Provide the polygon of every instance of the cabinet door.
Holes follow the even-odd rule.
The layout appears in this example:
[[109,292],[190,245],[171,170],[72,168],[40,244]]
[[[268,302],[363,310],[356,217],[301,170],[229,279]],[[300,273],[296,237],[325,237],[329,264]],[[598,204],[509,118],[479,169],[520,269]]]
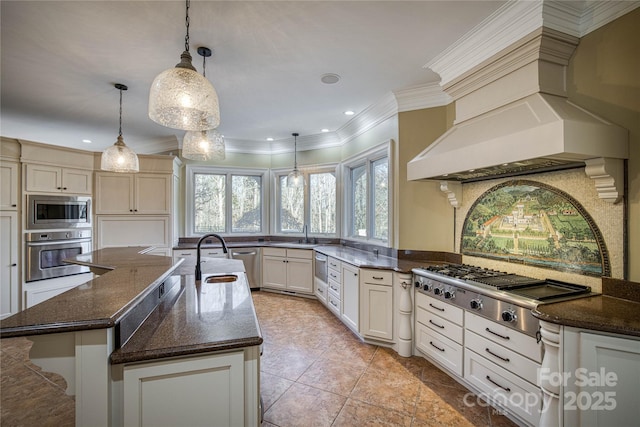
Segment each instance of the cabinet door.
[[341,320],[353,330],[357,332],[359,331],[359,269],[351,265],[342,263],[342,270],[341,274],[342,278],[342,290],[343,294]]
[[95,209],[96,214],[129,214],[133,213],[134,184],[134,179],[133,175],[127,174],[105,173],[96,173],[96,180]]
[[379,285],[367,283],[362,283],[362,290],[361,333],[366,336],[388,340],[393,340],[393,309],[392,286]]
[[0,318],[4,318],[18,312],[19,295],[18,276],[19,272],[18,265],[18,219],[17,212],[0,212],[0,219],[0,246]]
[[62,168],[62,191],[67,193],[92,195],[92,178],[93,172],[84,170],[74,169],[68,169]]
[[62,170],[60,167],[56,167],[32,164],[27,164],[26,166],[25,187],[27,192],[62,192]]
[[97,249],[112,247],[140,246],[147,247],[154,246],[156,250],[170,248],[170,216],[136,216],[128,215],[126,216],[98,216],[96,223]]
[[312,260],[308,259],[291,258],[287,258],[286,268],[287,272],[287,289],[292,291],[313,294],[313,281]]
[[640,339],[633,337],[608,336],[565,327],[564,376],[571,374],[564,390],[564,421],[564,425],[597,426],[626,426],[637,425],[640,418],[640,405],[638,405],[638,392],[640,388]]
[[287,278],[286,259],[281,257],[267,256],[263,256],[263,287],[278,289],[286,289],[287,285]]
[[203,426],[208,425],[231,426],[245,426],[245,422],[244,365],[244,356],[242,352],[221,354],[213,354],[205,356],[125,366],[123,372],[124,426]]
[[13,162],[2,162],[0,165],[0,210],[17,210],[19,188],[18,175],[18,164]]
[[134,208],[134,212],[140,214],[171,214],[171,208],[172,196],[171,191],[172,175],[166,174],[139,174],[135,177],[136,183],[134,197],[135,197]]

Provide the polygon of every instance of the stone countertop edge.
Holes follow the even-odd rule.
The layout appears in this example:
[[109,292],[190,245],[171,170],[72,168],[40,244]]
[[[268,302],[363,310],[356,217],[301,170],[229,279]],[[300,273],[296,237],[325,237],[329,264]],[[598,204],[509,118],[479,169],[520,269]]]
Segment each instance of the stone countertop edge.
[[[361,268],[387,270],[407,274],[412,274],[412,269],[435,263],[433,261],[401,259],[380,255],[376,256],[370,252],[354,248],[344,246],[328,245],[321,245],[314,248],[314,250],[328,256],[334,257],[344,262]],[[436,262],[441,264],[441,261]]]
[[554,303],[539,304],[532,312],[534,316],[540,320],[561,325],[584,329],[640,337],[640,302],[604,295],[595,296]]
[[[98,265],[109,270],[107,274],[92,279],[81,285],[34,306],[16,313],[0,322],[0,338],[69,332],[94,329],[103,329],[112,327],[157,285],[173,274],[184,260],[180,260],[174,263],[170,257],[159,257],[152,255],[145,255],[149,248],[145,247],[130,247],[104,249],[81,255],[77,261],[83,265]],[[131,283],[126,270],[142,260],[144,256],[145,262],[140,263],[140,281],[144,283],[139,289],[131,288]],[[106,297],[121,291],[125,295],[117,305],[99,304],[97,308],[94,300]],[[102,262],[92,263],[90,257],[103,258]],[[120,259],[123,265],[118,265]],[[74,311],[68,308],[74,306]]]

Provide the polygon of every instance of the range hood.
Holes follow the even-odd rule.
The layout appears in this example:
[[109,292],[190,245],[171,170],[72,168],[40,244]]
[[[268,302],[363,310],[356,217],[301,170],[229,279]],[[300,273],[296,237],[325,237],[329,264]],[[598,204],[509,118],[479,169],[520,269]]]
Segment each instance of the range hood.
[[628,158],[628,131],[601,118],[570,102],[566,96],[566,65],[577,44],[576,38],[542,28],[484,63],[444,89],[456,100],[456,121],[451,128],[408,163],[408,180],[426,179],[450,182],[444,186],[453,187],[455,182],[461,183],[493,178],[585,166],[587,174],[601,181],[595,187],[604,187],[610,201],[619,201],[622,188],[623,159]]

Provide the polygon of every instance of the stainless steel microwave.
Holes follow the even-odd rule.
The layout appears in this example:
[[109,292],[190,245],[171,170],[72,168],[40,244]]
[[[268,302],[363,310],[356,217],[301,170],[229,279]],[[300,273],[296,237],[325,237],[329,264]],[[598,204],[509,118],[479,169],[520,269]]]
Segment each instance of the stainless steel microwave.
[[28,216],[26,226],[28,230],[52,229],[91,228],[91,198],[78,196],[38,195],[27,195],[27,205]]

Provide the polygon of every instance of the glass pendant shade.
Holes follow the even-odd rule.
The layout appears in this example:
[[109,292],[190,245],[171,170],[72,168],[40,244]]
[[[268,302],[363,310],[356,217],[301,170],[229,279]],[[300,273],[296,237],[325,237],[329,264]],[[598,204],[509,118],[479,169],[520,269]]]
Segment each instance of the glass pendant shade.
[[182,153],[182,157],[189,159],[202,161],[211,160],[225,160],[225,144],[223,136],[215,129],[201,131],[190,131],[186,133],[183,140]]
[[116,142],[102,153],[101,158],[101,169],[107,171],[123,173],[135,173],[139,172],[139,161],[135,152],[126,146],[121,135],[119,135]]
[[214,87],[204,76],[199,74],[191,64],[191,55],[186,50],[181,56],[182,60],[176,67],[160,73],[154,80],[151,86],[149,98],[149,117],[155,122],[166,127],[189,131],[202,131],[216,128],[220,122],[219,103],[217,94]]
[[295,169],[292,172],[287,175],[287,186],[290,187],[295,188],[302,187],[305,185],[305,181],[304,176],[299,170]]

